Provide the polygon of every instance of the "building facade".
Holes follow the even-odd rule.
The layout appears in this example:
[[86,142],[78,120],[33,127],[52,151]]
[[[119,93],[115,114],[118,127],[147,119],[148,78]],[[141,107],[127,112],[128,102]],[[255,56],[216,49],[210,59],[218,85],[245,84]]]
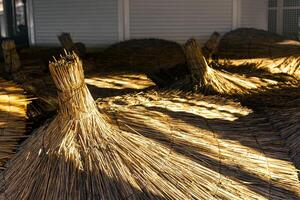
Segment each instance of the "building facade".
[[268,18],[269,23],[268,30],[274,32],[288,36],[293,38],[298,39],[300,38],[300,0],[269,0],[268,5]]
[[88,46],[97,46],[106,45],[123,40],[137,38],[159,38],[173,40],[182,43],[192,36],[201,40],[206,40],[212,32],[217,31],[221,33],[225,33],[233,29],[241,27],[249,27],[268,30],[268,0],[50,0],[27,0],[27,22],[30,44],[35,45],[58,45],[57,35],[63,32],[70,32],[75,41],[79,41],[84,43]]

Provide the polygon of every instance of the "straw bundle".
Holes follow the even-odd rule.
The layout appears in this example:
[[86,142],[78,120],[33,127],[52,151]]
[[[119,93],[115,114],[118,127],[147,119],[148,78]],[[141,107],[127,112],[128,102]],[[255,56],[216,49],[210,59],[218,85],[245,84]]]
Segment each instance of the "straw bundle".
[[263,58],[270,57],[285,56],[290,55],[299,54],[300,42],[280,35],[262,30],[259,30],[251,28],[241,28],[232,31],[224,35],[221,40],[219,46],[219,50],[218,55],[225,58]]
[[191,76],[192,84],[196,90],[199,90],[205,93],[216,93],[229,95],[238,94],[248,94],[250,90],[255,89],[262,87],[266,87],[270,85],[277,84],[277,81],[269,78],[251,77],[247,77],[236,74],[218,70],[212,68],[207,64],[206,60],[202,54],[200,44],[194,39],[190,39],[185,45],[185,50],[186,58]]
[[0,140],[0,170],[4,169],[3,167],[7,160],[11,158],[12,155],[15,151],[19,143],[25,136],[28,126],[26,119],[27,104],[29,103],[24,94],[23,90],[12,82],[10,81],[6,81],[0,78]]
[[10,73],[8,74],[18,71],[21,66],[21,64],[19,56],[17,52],[15,42],[12,40],[5,40],[2,42],[3,56],[4,54],[5,68],[5,72]]

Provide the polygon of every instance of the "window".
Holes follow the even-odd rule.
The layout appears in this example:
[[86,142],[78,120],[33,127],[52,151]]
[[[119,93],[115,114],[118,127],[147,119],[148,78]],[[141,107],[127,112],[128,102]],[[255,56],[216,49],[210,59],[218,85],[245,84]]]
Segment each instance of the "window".
[[277,0],[269,0],[269,4],[268,17],[268,30],[271,32],[276,32],[277,28]]
[[289,36],[293,38],[299,38],[300,34],[300,0],[284,0],[283,3],[283,34]]

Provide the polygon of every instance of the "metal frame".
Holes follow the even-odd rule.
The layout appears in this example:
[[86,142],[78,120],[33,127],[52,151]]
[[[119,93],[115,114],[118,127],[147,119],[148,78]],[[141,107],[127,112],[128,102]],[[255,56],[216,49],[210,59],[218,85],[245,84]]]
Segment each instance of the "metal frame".
[[27,23],[28,29],[29,43],[30,45],[34,45],[36,44],[35,37],[34,20],[34,13],[33,6],[34,0],[27,0],[27,7],[26,5],[27,11]]

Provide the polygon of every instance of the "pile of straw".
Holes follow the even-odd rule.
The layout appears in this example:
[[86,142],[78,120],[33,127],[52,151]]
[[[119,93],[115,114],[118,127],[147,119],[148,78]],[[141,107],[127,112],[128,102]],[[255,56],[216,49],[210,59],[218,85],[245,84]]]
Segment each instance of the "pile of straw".
[[[198,101],[205,97],[171,98],[171,100],[193,104],[192,110],[185,111],[177,103],[169,105],[178,110],[176,116],[181,119],[172,119],[153,107],[146,104],[132,108],[123,104],[116,112],[105,114],[105,108],[99,112],[84,82],[82,66],[76,55],[69,54],[54,63],[50,63],[50,70],[59,94],[59,103],[60,109],[57,116],[50,122],[37,129],[33,135],[23,145],[7,166],[0,181],[0,193],[4,199],[101,199],[110,200],[133,199],[242,199],[253,197],[264,199],[295,199],[300,196],[299,185],[294,168],[288,159],[287,154],[278,142],[277,136],[268,130],[257,118],[255,122],[248,119],[243,120],[244,126],[238,125],[234,132],[229,129],[229,125],[240,117],[247,117],[252,112],[235,103],[231,103],[224,99],[218,102],[214,97],[210,97],[204,101]],[[167,102],[172,94],[166,94],[167,98],[163,98],[154,105],[169,109]],[[123,123],[118,120],[124,113],[134,121]],[[224,118],[223,123],[213,123],[214,119]],[[197,117],[190,115],[196,107]],[[224,142],[220,137],[229,137]],[[211,120],[205,120],[201,113]],[[184,123],[185,119],[194,124]],[[147,98],[157,98],[150,94]],[[129,104],[139,99],[134,98]],[[210,99],[211,105],[206,104]],[[248,144],[243,147],[241,143]],[[242,151],[244,156],[239,156]],[[246,171],[252,169],[251,173]]]
[[214,93],[225,95],[240,95],[249,94],[250,91],[255,89],[264,88],[273,85],[278,84],[278,80],[273,80],[272,77],[260,77],[252,76],[254,77],[245,76],[235,73],[230,73],[225,71],[214,69],[208,65],[206,60],[201,51],[200,44],[194,39],[190,39],[185,45],[185,50],[186,58],[189,69],[191,76],[192,84],[195,89],[200,91],[206,94],[216,94]]
[[[174,153],[180,153],[204,166],[208,166],[213,162],[212,169],[218,173],[219,178],[215,177],[218,183],[215,187],[214,199],[299,199],[299,184],[296,171],[293,165],[289,160],[288,152],[280,136],[271,126],[263,115],[256,115],[250,110],[241,106],[237,103],[218,97],[184,93],[172,91],[173,92],[154,92],[141,93],[103,99],[98,104],[100,109],[110,114],[121,130],[130,131],[136,131],[136,133],[171,147]],[[285,193],[284,190],[296,191],[296,196]],[[213,179],[214,174],[210,174]]]
[[263,58],[272,57],[293,55],[295,54],[299,55],[300,46],[300,42],[280,35],[262,30],[259,30],[251,28],[241,28],[232,31],[224,35],[221,40],[219,46],[219,50],[218,55],[224,58]]
[[29,128],[26,115],[28,100],[24,94],[24,91],[17,85],[10,81],[6,81],[0,78],[0,87],[1,85],[0,92],[0,171],[4,169],[3,167],[7,160],[9,160],[17,148],[20,141],[26,137],[25,135],[28,128]]

